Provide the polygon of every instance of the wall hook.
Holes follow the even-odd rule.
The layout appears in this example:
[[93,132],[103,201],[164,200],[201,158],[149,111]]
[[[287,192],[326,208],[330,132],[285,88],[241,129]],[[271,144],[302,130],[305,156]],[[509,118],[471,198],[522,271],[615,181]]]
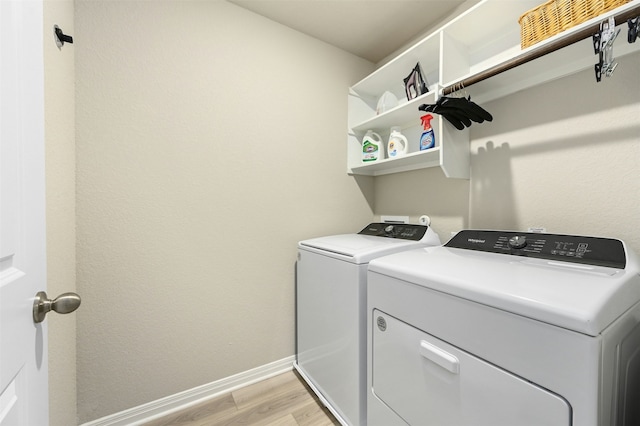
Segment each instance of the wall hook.
[[54,36],[56,44],[59,49],[63,46],[65,42],[72,44],[73,44],[73,37],[64,34],[62,30],[60,29],[58,25],[54,25]]
[[601,82],[601,77],[604,72],[607,78],[611,76],[618,64],[615,61],[613,57],[613,44],[620,31],[615,29],[615,21],[613,17],[609,17],[608,21],[603,21],[600,25],[600,29],[597,33],[593,35],[594,52],[599,55],[599,62],[595,66],[596,81]]

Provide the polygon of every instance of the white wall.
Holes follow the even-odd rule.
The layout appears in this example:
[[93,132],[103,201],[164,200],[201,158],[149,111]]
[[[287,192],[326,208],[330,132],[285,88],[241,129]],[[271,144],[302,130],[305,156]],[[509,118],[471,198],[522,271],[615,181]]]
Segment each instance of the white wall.
[[471,125],[471,179],[467,181],[445,179],[439,168],[378,177],[375,184],[375,211],[376,215],[403,212],[416,217],[423,213],[431,214],[434,228],[445,241],[451,233],[465,227],[476,228],[525,230],[533,226],[546,228],[548,232],[597,235],[623,239],[640,254],[640,179],[640,57],[639,53],[618,58],[619,65],[612,77],[597,83],[591,69],[483,105],[494,117],[494,121]]
[[[45,141],[47,244],[47,290],[49,297],[53,298],[64,292],[76,291],[75,220],[75,148],[74,47],[68,43],[59,50],[54,42],[53,29],[55,23],[67,34],[74,35],[73,0],[68,0],[44,1],[44,36],[45,88]],[[50,426],[67,426],[76,424],[76,315],[47,315],[48,328],[50,417]]]
[[[526,229],[531,226],[543,226],[550,232],[607,236],[625,240],[636,252],[640,252],[640,146],[640,53],[618,58],[619,65],[612,77],[597,83],[592,68],[570,77],[557,80],[543,86],[518,93],[504,100],[488,103],[486,107],[495,117],[494,123],[472,127],[472,169],[470,205],[470,226],[477,228]],[[627,43],[624,35],[616,43]]]
[[432,229],[439,235],[442,242],[446,242],[452,232],[469,227],[468,217],[469,205],[469,179],[447,179],[439,167],[408,172],[381,176],[377,177],[375,183],[375,213],[377,219],[382,215],[408,215],[413,223],[417,223],[419,217],[424,214],[430,216]]
[[81,423],[290,356],[294,353],[294,266],[297,240],[333,233],[354,231],[372,219],[372,178],[355,179],[346,175],[347,88],[372,70],[372,64],[223,1],[80,1],[76,2],[77,279],[84,304],[78,314],[78,416]]
[[[640,123],[639,55],[621,58],[614,76],[597,85],[590,70],[483,105],[495,116],[495,122],[472,125],[472,180],[446,179],[438,168],[372,178],[347,177],[345,151],[347,87],[372,70],[369,63],[224,2],[76,1],[76,16],[77,262],[78,291],[84,298],[78,317],[78,419],[84,422],[240,372],[294,354],[293,270],[297,240],[340,232],[351,232],[380,214],[431,215],[434,228],[445,241],[451,232],[470,227],[525,229],[535,224],[554,232],[597,234],[623,238],[640,253],[639,209]],[[49,261],[73,262],[73,248],[67,247],[74,230],[67,217],[74,201],[60,199],[47,205],[50,228]],[[73,176],[50,169],[48,187],[68,189]],[[65,148],[64,161],[72,160],[64,133],[56,142]],[[59,347],[51,352],[52,363],[68,352]],[[73,277],[68,265],[57,282]],[[52,232],[51,217],[60,222]],[[48,157],[48,169],[57,157]]]

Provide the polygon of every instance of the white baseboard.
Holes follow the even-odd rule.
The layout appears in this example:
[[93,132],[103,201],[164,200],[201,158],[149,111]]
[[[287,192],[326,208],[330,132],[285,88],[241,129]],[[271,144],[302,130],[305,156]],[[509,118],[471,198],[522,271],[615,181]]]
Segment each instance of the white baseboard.
[[214,382],[213,382],[126,410],[82,424],[81,426],[131,426],[140,425],[144,423],[216,397],[243,387],[292,370],[295,356],[291,356]]

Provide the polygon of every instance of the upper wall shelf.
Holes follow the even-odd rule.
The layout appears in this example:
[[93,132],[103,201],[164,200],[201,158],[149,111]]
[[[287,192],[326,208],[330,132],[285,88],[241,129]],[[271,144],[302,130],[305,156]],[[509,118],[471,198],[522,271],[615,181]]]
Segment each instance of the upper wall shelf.
[[[483,0],[412,46],[350,88],[349,99],[348,174],[378,175],[435,166],[440,166],[448,177],[469,178],[468,128],[459,132],[437,114],[432,122],[436,136],[436,146],[432,152],[418,150],[418,141],[421,130],[419,104],[436,102],[442,90],[462,81],[470,81],[489,70],[499,69],[512,61],[516,62],[585,31],[607,18],[640,7],[640,0],[635,0],[523,50],[520,46],[520,29],[518,18],[527,11],[541,4],[541,0],[506,1],[502,0]],[[594,66],[598,57],[593,52],[591,37],[525,63],[519,63],[514,67],[466,88],[476,103],[483,103]],[[399,126],[410,141],[410,155],[369,164],[361,164],[361,138],[369,128],[388,138],[390,126]],[[411,101],[406,100],[403,81],[418,61],[429,84],[429,93]],[[640,42],[630,44],[626,42],[626,23],[614,46],[614,53],[616,57],[640,50]],[[398,106],[380,115],[376,115],[376,102],[385,91],[391,91],[399,100]]]
[[449,89],[458,86],[473,86],[472,93],[475,101],[484,102],[499,98],[524,89],[589,68],[592,69],[598,58],[593,49],[592,35],[598,31],[600,23],[611,17],[616,17],[616,22],[622,33],[614,45],[615,57],[620,57],[640,50],[640,43],[630,44],[626,42],[627,18],[640,15],[640,0],[633,0],[619,7],[582,23],[525,49],[520,49],[520,45],[505,46],[505,50],[494,55],[469,67],[468,73],[449,80],[443,79],[444,93],[449,93]]

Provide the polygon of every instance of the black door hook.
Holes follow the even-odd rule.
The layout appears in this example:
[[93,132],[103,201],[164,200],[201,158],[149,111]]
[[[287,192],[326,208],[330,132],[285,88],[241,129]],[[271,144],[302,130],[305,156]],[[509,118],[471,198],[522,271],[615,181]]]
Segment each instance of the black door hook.
[[54,29],[56,44],[59,48],[63,46],[65,42],[72,44],[73,44],[73,37],[68,35],[65,35],[61,29],[56,25],[54,25]]

